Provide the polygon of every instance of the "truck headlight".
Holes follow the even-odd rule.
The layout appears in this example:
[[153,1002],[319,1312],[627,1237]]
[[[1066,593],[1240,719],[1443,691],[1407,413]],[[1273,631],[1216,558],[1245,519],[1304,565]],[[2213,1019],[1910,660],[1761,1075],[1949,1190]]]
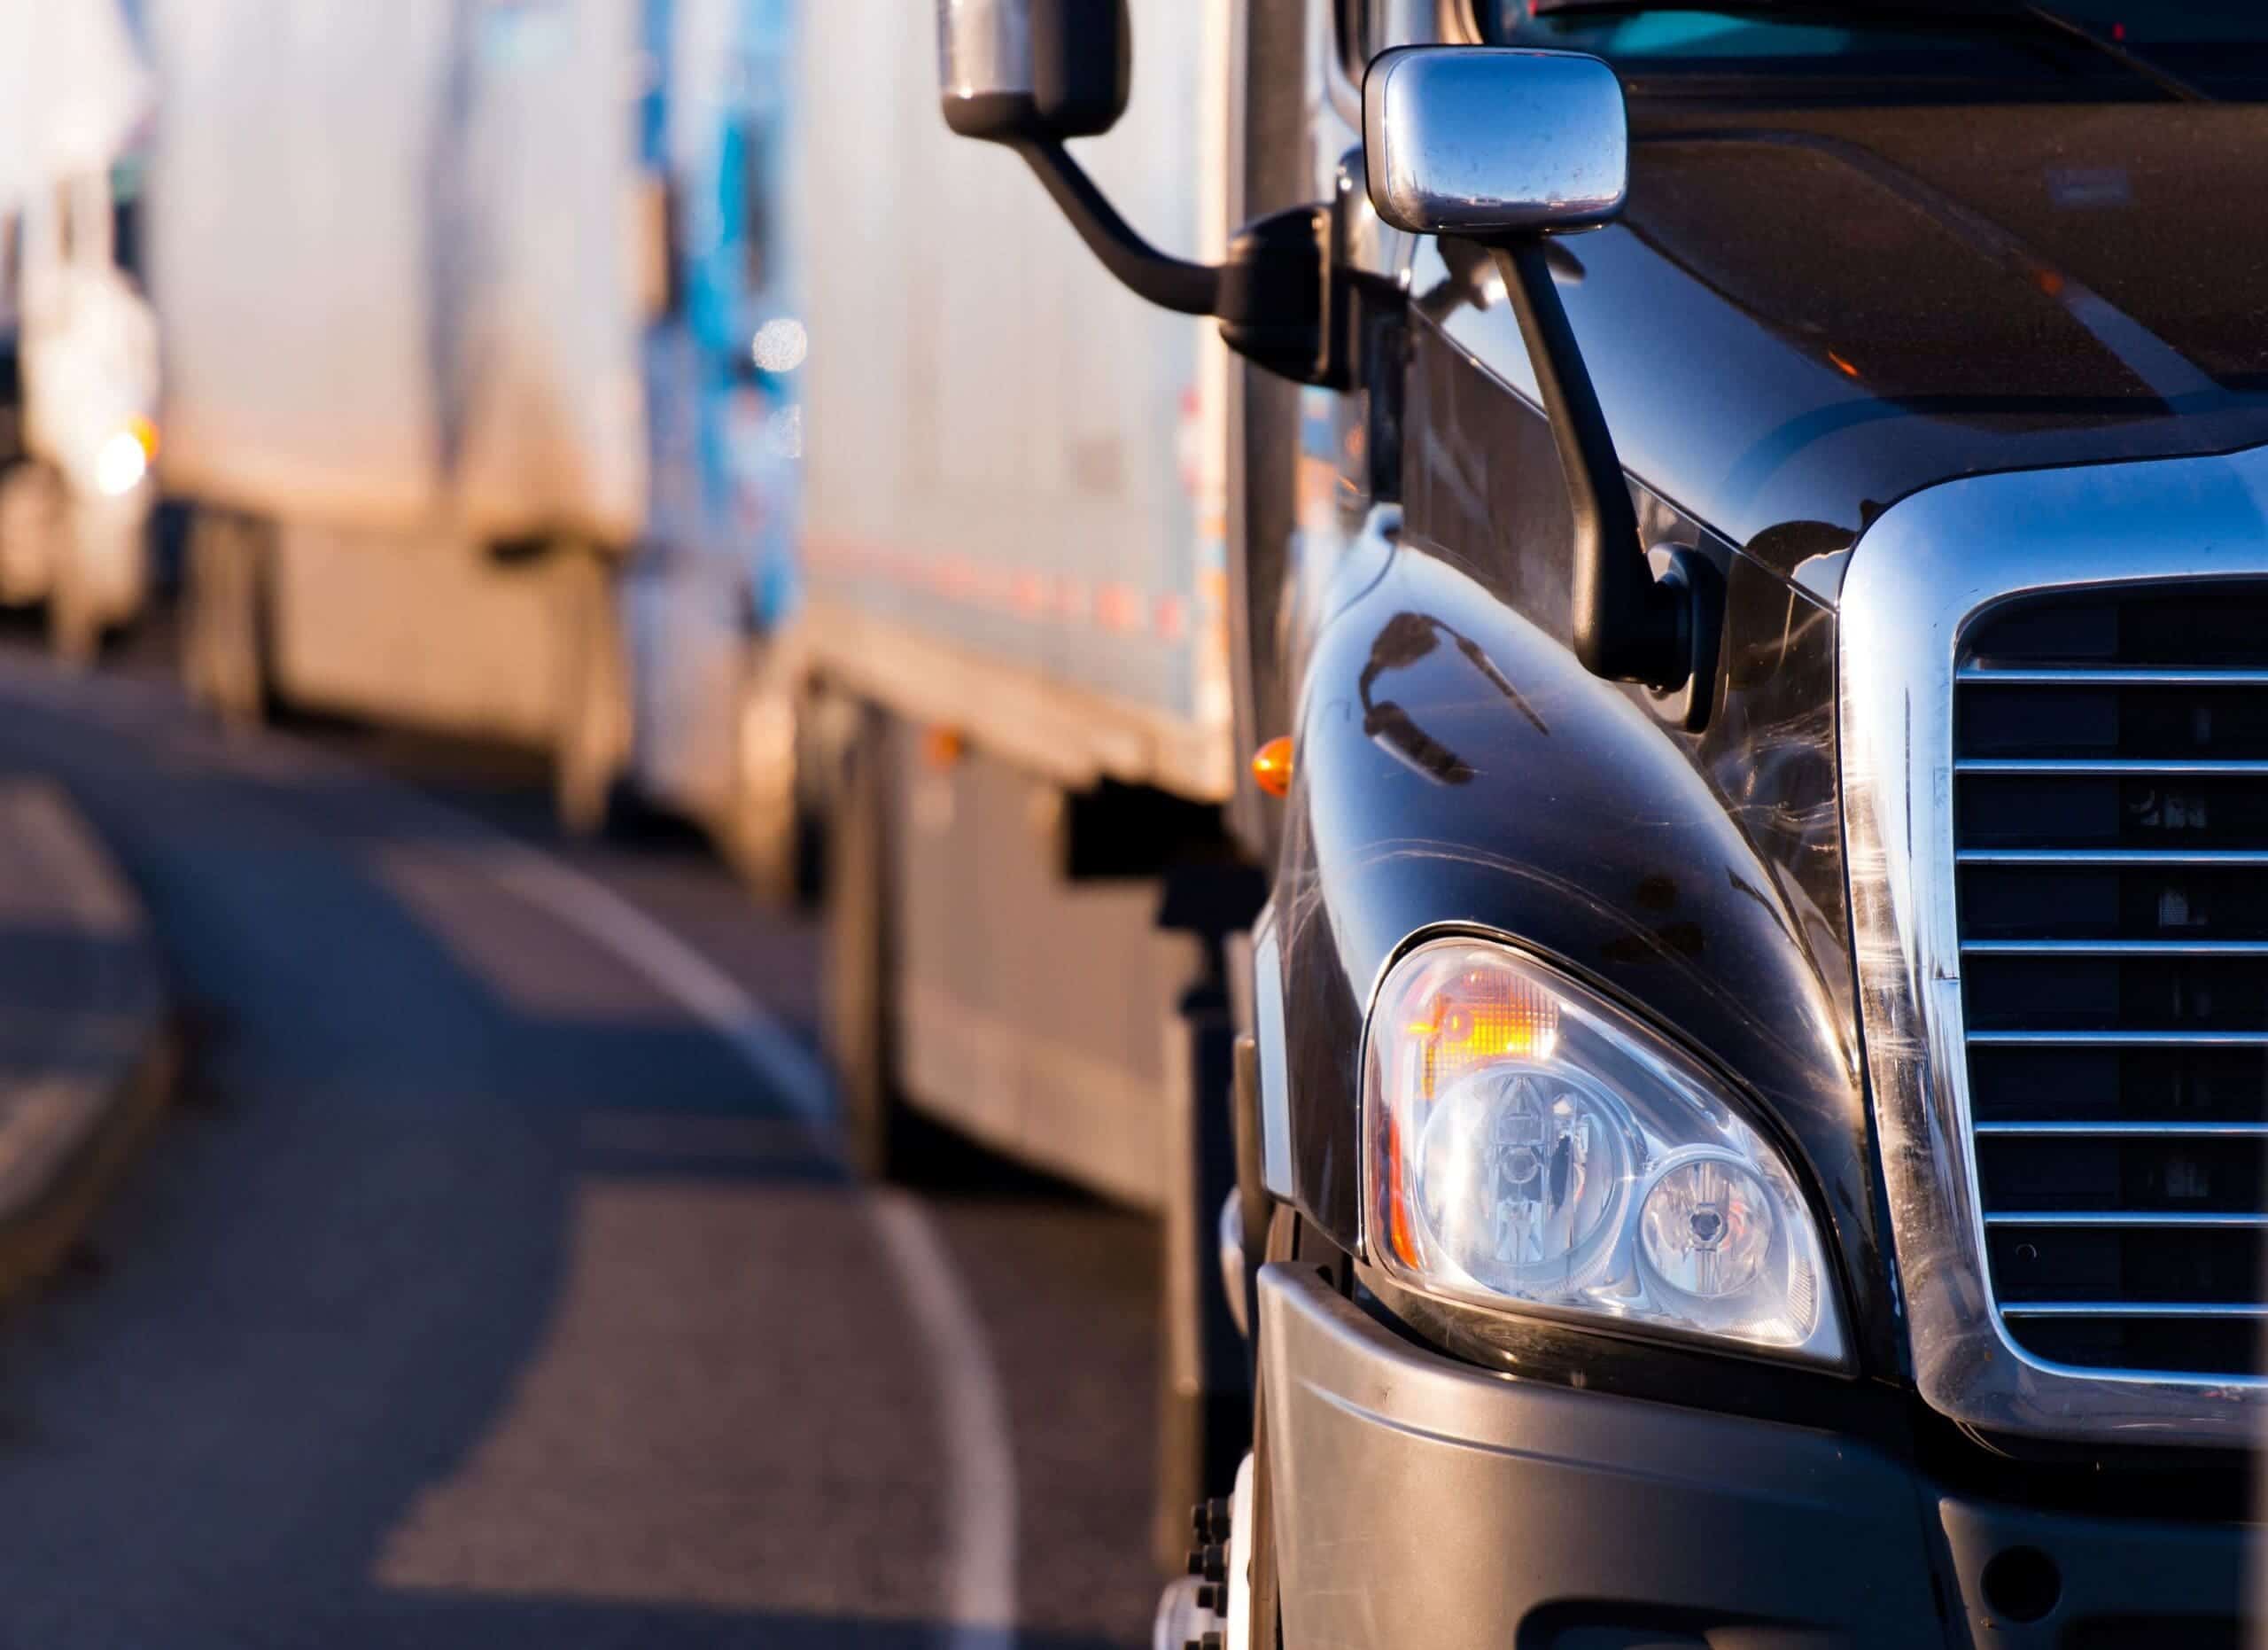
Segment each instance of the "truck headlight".
[[1414,1289],[1486,1307],[1577,1315],[1627,1327],[1703,1335],[1816,1362],[1841,1362],[1845,1345],[1821,1235],[1796,1180],[1775,1148],[1745,1120],[1705,1067],[1635,1018],[1565,976],[1503,946],[1456,938],[1420,945],[1389,970],[1370,1016],[1364,1074],[1364,1198],[1367,1250],[1389,1276]]

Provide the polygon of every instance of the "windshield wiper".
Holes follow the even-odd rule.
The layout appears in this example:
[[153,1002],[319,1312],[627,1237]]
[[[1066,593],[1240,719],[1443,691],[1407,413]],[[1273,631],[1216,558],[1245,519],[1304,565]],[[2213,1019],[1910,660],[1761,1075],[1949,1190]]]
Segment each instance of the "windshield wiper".
[[1745,13],[1861,26],[2027,25],[2093,49],[2179,101],[2209,102],[2214,99],[2194,84],[2059,12],[2022,0],[1985,0],[1984,4],[1835,4],[1829,0],[1531,0],[1531,12],[1535,16],[1674,12]]
[[2084,43],[2119,63],[2136,74],[2151,82],[2179,101],[2208,102],[2214,100],[2195,85],[2137,54],[2117,41],[2101,36],[2080,22],[2040,5],[2021,4],[2009,7],[2003,15],[2026,15]]

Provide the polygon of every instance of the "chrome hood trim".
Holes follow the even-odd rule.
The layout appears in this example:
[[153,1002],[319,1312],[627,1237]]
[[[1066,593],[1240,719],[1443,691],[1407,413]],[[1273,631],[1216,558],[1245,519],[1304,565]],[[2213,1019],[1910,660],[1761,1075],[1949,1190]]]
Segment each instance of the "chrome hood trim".
[[1961,1423],[2006,1433],[2158,1444],[2243,1445],[2253,1442],[2254,1412],[2268,1402],[2268,1381],[2078,1368],[2039,1361],[2005,1335],[1987,1272],[1969,1113],[1954,878],[1952,751],[1954,671],[1967,627],[2001,599],[2061,588],[2268,573],[2268,448],[2233,455],[1968,477],[1910,494],[1876,521],[1854,548],[1842,587],[1838,643],[1844,809],[1866,1059],[1917,1384],[1929,1405]]

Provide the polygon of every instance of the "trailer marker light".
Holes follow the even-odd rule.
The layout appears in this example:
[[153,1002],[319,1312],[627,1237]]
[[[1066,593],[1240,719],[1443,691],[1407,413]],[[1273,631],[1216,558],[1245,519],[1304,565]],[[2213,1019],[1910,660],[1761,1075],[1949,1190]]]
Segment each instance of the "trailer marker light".
[[1251,769],[1255,784],[1264,794],[1279,798],[1288,796],[1293,770],[1293,743],[1287,735],[1278,735],[1264,743],[1252,757]]
[[959,764],[965,753],[965,743],[959,730],[945,726],[932,726],[924,731],[921,747],[924,761],[930,769],[940,773],[949,771]]

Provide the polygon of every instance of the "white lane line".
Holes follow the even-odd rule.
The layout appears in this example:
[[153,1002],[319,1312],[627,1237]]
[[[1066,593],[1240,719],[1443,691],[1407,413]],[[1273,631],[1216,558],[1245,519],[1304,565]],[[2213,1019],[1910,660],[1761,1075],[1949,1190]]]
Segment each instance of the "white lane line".
[[[1005,1395],[978,1316],[928,1210],[904,1193],[886,1189],[865,1199],[866,1211],[937,1378],[949,1470],[949,1617],[957,1644],[993,1645],[1016,1621],[1017,1488]],[[718,1035],[810,1125],[825,1128],[831,1120],[827,1077],[821,1064],[735,982],[649,915],[582,873],[508,838],[492,848],[500,884],[620,956]]]
[[[1013,1633],[1016,1617],[1017,1488],[1006,1397],[981,1321],[928,1210],[904,1193],[887,1189],[861,1199],[937,1381],[947,1467],[949,1643],[970,1647],[999,1646]],[[591,877],[467,817],[465,824],[482,835],[499,883],[633,966],[719,1037],[809,1125],[822,1129],[831,1123],[828,1080],[823,1066],[737,983],[660,923]],[[455,812],[420,797],[421,804]]]
[[[948,1482],[948,1643],[966,1650],[998,1650],[1014,1638],[1017,1599],[1018,1498],[1006,1401],[979,1318],[928,1210],[900,1191],[862,1194],[860,1200],[937,1380]],[[593,878],[472,815],[303,740],[270,730],[256,736],[222,733],[208,755],[251,767],[270,753],[287,751],[311,768],[329,767],[392,790],[404,805],[446,818],[460,838],[478,844],[500,882],[524,900],[620,958],[721,1038],[807,1127],[831,1131],[830,1083],[824,1067],[742,986],[661,923]],[[133,707],[123,720],[140,734],[150,713],[178,718],[179,703],[168,694],[128,692],[128,679],[96,676],[42,696],[84,712],[88,697]],[[42,673],[9,672],[11,688],[50,686]],[[118,687],[118,696],[83,693],[90,682]]]
[[820,1060],[779,1024],[741,985],[660,922],[608,887],[553,857],[490,832],[491,840],[484,844],[481,857],[492,862],[496,881],[525,901],[617,955],[727,1043],[804,1123],[818,1129],[832,1129],[829,1078]]
[[875,1226],[922,1338],[938,1356],[944,1434],[953,1445],[955,1467],[949,1483],[947,1512],[954,1530],[949,1609],[956,1642],[972,1646],[1004,1645],[1013,1639],[1016,1601],[1017,1489],[1006,1408],[978,1316],[925,1208],[904,1192],[880,1193],[870,1204]]

